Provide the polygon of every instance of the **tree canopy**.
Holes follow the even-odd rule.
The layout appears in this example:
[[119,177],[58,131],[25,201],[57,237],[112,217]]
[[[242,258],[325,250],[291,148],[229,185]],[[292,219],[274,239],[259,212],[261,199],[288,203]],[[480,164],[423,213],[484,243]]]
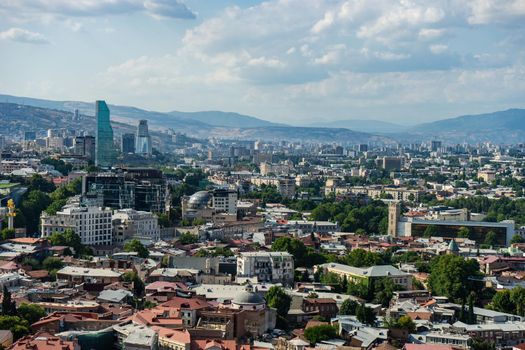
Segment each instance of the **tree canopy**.
[[148,258],[149,256],[149,250],[137,239],[133,239],[129,241],[127,241],[124,245],[124,251],[129,252],[137,252],[139,257],[144,258]]
[[479,283],[475,282],[476,277],[480,277],[479,265],[477,261],[473,259],[465,259],[459,256],[449,254],[436,257],[431,261],[431,270],[428,282],[430,288],[433,294],[448,297],[454,301],[465,301],[471,291],[475,291],[479,289]]

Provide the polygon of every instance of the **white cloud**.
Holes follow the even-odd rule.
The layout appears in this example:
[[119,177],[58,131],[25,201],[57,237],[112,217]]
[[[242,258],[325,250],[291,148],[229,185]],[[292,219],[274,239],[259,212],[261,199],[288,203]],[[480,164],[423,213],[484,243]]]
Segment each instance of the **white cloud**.
[[126,14],[130,13],[143,12],[157,19],[166,18],[194,19],[197,15],[183,3],[179,0],[74,0],[10,0],[0,2],[0,14],[3,13],[16,20],[48,20],[51,15],[59,18],[70,17],[90,17]]
[[319,33],[331,26],[334,22],[335,17],[333,12],[331,11],[327,11],[329,12],[326,12],[323,18],[317,22],[315,24],[312,28],[311,31],[314,33]]
[[448,46],[443,44],[434,44],[429,46],[429,48],[432,53],[437,55],[445,52],[448,50]]
[[419,31],[418,36],[418,38],[425,41],[433,40],[441,37],[445,34],[446,30],[444,29],[423,28]]
[[249,59],[247,63],[250,66],[260,66],[272,68],[281,68],[285,66],[285,64],[279,60],[274,58],[267,58],[263,56],[256,58]]
[[473,24],[506,23],[513,21],[521,21],[522,25],[525,18],[525,1],[521,0],[472,0],[468,2],[472,14],[468,17],[468,23]]
[[11,28],[5,31],[0,32],[0,40],[8,40],[16,42],[34,44],[49,44],[50,42],[41,34],[37,32],[33,32],[25,29],[19,28]]

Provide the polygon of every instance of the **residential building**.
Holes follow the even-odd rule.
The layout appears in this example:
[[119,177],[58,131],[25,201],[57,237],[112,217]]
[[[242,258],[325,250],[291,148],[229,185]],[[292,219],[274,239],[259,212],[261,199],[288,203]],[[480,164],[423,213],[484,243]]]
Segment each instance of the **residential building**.
[[41,235],[43,238],[51,236],[55,232],[63,232],[68,229],[73,230],[80,238],[82,244],[93,246],[100,245],[110,245],[112,242],[112,222],[111,224],[112,212],[110,208],[76,206],[73,205],[64,207],[54,215],[49,215],[44,211],[41,215]]
[[284,252],[242,252],[237,258],[237,277],[257,277],[258,282],[268,282],[289,284],[293,283],[294,273],[294,258],[290,253]]
[[145,240],[156,241],[160,239],[160,228],[158,224],[158,218],[152,212],[139,211],[132,209],[121,209],[115,211],[112,216],[113,236],[113,243],[120,245],[124,244],[125,241],[136,238],[136,239]]

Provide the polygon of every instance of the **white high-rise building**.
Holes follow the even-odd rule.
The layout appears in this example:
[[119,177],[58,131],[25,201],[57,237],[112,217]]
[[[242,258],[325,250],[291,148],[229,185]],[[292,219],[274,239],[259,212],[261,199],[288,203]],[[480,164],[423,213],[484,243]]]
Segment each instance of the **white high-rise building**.
[[112,212],[111,208],[89,207],[75,205],[64,207],[54,215],[50,215],[44,212],[41,215],[41,237],[49,237],[55,232],[63,232],[67,229],[72,229],[80,238],[82,244],[94,246],[99,245],[108,245],[112,244]]
[[147,120],[140,120],[137,131],[136,142],[135,153],[145,155],[152,155],[152,143],[148,128]]

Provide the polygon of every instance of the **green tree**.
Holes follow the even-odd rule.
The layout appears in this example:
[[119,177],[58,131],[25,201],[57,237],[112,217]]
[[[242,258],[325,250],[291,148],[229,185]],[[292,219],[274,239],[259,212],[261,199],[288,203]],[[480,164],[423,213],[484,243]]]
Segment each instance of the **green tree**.
[[422,237],[429,238],[433,236],[437,236],[438,232],[438,229],[436,225],[428,225],[425,230]]
[[365,305],[364,302],[357,307],[356,312],[356,317],[358,321],[364,324],[372,326],[376,323],[376,316],[373,310]]
[[288,252],[294,256],[295,262],[297,267],[305,267],[305,259],[307,250],[303,242],[297,239],[292,238],[288,237],[279,237],[272,245],[272,251],[281,252]]
[[127,241],[124,245],[124,251],[129,252],[134,252],[138,253],[138,256],[142,258],[148,258],[149,256],[149,250],[137,239],[133,239],[129,241]]
[[3,286],[2,308],[2,315],[11,316],[15,316],[16,314],[16,304],[12,299],[11,294],[6,285]]
[[510,243],[513,244],[520,243],[524,243],[525,241],[525,240],[521,235],[517,234],[515,234],[511,239]]
[[17,316],[4,315],[0,317],[0,329],[7,330],[12,330],[14,340],[17,340],[22,337],[29,333],[29,326],[28,321],[22,318]]
[[351,266],[358,267],[366,267],[383,264],[382,258],[380,254],[364,250],[364,249],[359,248],[351,250],[344,258],[345,263]]
[[92,255],[91,249],[84,246],[81,242],[81,238],[71,229],[67,229],[62,232],[54,232],[49,238],[51,245],[56,246],[65,246],[73,248],[76,257],[83,255]]
[[511,301],[514,303],[515,307],[515,314],[519,315],[520,316],[525,316],[525,288],[524,288],[520,286],[516,286],[518,287],[514,287],[511,291]]
[[123,281],[128,283],[132,283],[134,296],[137,298],[142,298],[144,295],[145,291],[145,287],[144,282],[143,282],[135,271],[130,271],[132,272],[127,272],[122,275],[122,279]]
[[6,240],[11,239],[15,237],[15,230],[13,229],[4,228],[1,232],[1,236],[2,240]]
[[339,314],[342,315],[355,315],[356,313],[357,308],[359,305],[356,301],[349,299],[345,299],[347,300],[344,300],[339,309]]
[[374,280],[370,281],[371,286],[374,297],[373,301],[376,303],[379,303],[386,307],[389,305],[390,301],[393,297],[394,291],[398,291],[403,289],[402,287],[394,283],[394,281],[390,278],[382,278],[378,280]]
[[321,325],[317,326],[310,327],[305,329],[304,333],[304,337],[313,345],[319,342],[326,340],[332,339],[337,337],[337,331],[335,327],[330,325]]
[[470,234],[470,230],[466,227],[462,226],[458,231],[457,236],[459,238],[470,238],[471,232]]
[[471,291],[475,291],[481,286],[471,277],[478,277],[482,274],[479,271],[479,265],[477,261],[473,259],[466,259],[451,254],[447,254],[442,256],[436,257],[431,261],[431,270],[428,282],[429,287],[434,295],[446,296],[455,301],[465,301]]
[[516,308],[515,304],[511,298],[511,290],[503,290],[497,292],[493,297],[491,303],[491,307],[496,311],[507,313],[514,313]]
[[496,350],[496,347],[494,342],[486,340],[478,339],[472,339],[471,343],[470,344],[470,349],[475,350]]
[[397,319],[385,319],[384,323],[385,323],[386,327],[390,329],[404,329],[408,331],[410,333],[414,333],[416,330],[416,325],[412,319],[409,316],[406,315],[402,316]]
[[42,264],[44,268],[45,269],[49,271],[62,269],[61,268],[65,265],[61,259],[54,257],[47,257],[43,262]]
[[189,232],[188,232],[181,234],[178,239],[179,242],[184,245],[190,244],[194,244],[198,242],[199,241],[198,236],[193,234]]
[[17,314],[18,316],[28,321],[29,326],[30,325],[36,322],[46,315],[46,313],[43,307],[39,306],[40,305],[23,303],[18,307]]
[[283,288],[276,286],[272,286],[268,291],[265,296],[266,300],[268,306],[277,310],[277,314],[278,316],[277,321],[277,325],[281,328],[287,328],[286,316],[287,316],[290,307],[291,301],[291,297],[285,292]]
[[484,241],[484,245],[485,244],[489,246],[495,246],[497,243],[497,237],[495,232],[493,231],[489,231],[485,237]]

